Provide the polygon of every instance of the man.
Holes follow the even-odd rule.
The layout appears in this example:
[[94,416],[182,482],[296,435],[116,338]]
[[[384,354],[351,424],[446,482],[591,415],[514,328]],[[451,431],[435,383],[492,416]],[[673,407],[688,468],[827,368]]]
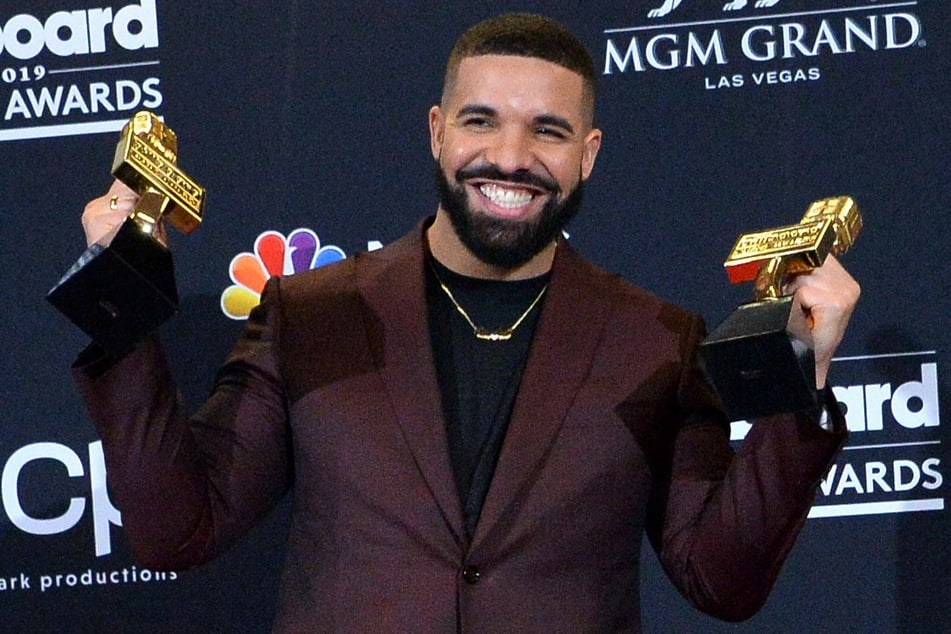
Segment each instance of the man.
[[[588,264],[559,237],[594,166],[602,136],[593,126],[595,70],[582,45],[561,26],[537,16],[509,15],[475,25],[459,39],[449,59],[441,103],[428,113],[440,201],[435,217],[381,251],[285,279],[273,279],[224,367],[208,402],[190,419],[178,402],[165,361],[153,338],[119,361],[84,352],[75,374],[104,442],[113,493],[122,511],[128,539],[145,565],[157,568],[194,566],[218,554],[291,488],[294,500],[276,629],[280,631],[639,631],[638,563],[641,535],[645,530],[674,584],[699,608],[725,619],[744,619],[760,608],[808,512],[818,483],[845,438],[844,420],[825,389],[831,431],[821,428],[819,411],[758,421],[735,457],[730,450],[727,422],[696,364],[696,348],[703,335],[702,320]],[[857,284],[832,258],[821,268],[791,280],[788,288],[812,322],[819,388],[858,296]],[[88,241],[94,241],[131,210],[135,196],[118,183],[83,212]]]

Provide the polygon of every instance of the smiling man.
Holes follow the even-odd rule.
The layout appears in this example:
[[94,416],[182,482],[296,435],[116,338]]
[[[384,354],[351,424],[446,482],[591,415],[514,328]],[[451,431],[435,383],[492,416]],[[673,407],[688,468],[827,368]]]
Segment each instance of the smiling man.
[[[817,366],[831,425],[820,425],[820,410],[757,420],[737,454],[730,449],[728,423],[696,362],[697,347],[704,335],[703,320],[589,264],[561,238],[561,230],[578,209],[584,181],[591,175],[603,136],[593,126],[595,73],[590,56],[567,30],[544,17],[516,14],[481,22],[463,34],[449,58],[442,101],[428,115],[440,202],[435,216],[384,249],[309,272],[271,281],[204,405],[191,417],[177,400],[168,366],[154,336],[120,360],[87,350],[75,374],[103,440],[114,498],[119,503],[128,540],[145,565],[155,568],[190,568],[219,554],[290,490],[294,498],[276,631],[411,632],[640,631],[639,556],[645,533],[674,584],[697,607],[723,619],[745,619],[762,606],[805,518],[824,472],[845,440],[845,424],[824,379],[858,296],[858,286],[834,259],[787,285],[813,326]],[[117,184],[83,212],[88,241],[95,241],[132,210],[135,194]]]
[[574,70],[540,58],[492,54],[471,55],[464,39],[450,61],[442,103],[432,108],[429,116],[432,151],[438,163],[437,178],[441,204],[428,234],[433,255],[449,267],[479,277],[515,279],[548,271],[554,255],[555,239],[578,209],[583,183],[591,173],[601,141],[601,132],[593,128],[593,68],[583,68],[581,50]]

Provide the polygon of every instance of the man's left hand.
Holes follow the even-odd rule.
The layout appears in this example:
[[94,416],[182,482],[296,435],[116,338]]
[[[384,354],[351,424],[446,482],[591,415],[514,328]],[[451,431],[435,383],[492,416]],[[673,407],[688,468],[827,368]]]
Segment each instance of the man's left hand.
[[817,389],[825,387],[827,374],[836,348],[843,338],[848,322],[860,295],[860,286],[850,274],[845,270],[834,256],[829,255],[822,266],[791,278],[784,288],[785,293],[793,296],[793,309],[802,311],[814,346]]

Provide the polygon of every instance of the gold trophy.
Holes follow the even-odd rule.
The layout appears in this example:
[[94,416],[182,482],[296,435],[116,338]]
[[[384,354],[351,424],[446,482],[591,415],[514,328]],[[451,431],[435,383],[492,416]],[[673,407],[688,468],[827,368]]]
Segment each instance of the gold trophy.
[[142,111],[135,114],[121,131],[112,168],[112,174],[139,194],[140,198],[135,210],[118,228],[89,247],[48,294],[47,299],[109,353],[119,356],[174,314],[178,304],[171,253],[158,235],[161,220],[166,220],[184,234],[190,233],[201,223],[206,191],[177,167],[177,136],[152,112]]
[[851,197],[842,196],[817,200],[810,205],[799,224],[741,235],[724,264],[731,283],[755,281],[754,301],[741,306],[713,331],[700,347],[700,354],[707,374],[732,420],[744,420],[785,412],[792,412],[819,407],[813,347],[809,328],[802,310],[793,310],[792,296],[783,296],[782,287],[787,276],[805,272],[822,265],[829,254],[839,255],[850,249],[862,227],[861,214]]

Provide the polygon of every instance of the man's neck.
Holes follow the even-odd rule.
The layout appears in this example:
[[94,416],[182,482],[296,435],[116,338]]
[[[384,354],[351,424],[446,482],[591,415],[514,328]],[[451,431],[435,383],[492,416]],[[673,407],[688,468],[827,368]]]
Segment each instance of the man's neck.
[[554,241],[531,259],[523,264],[512,268],[500,267],[485,263],[474,255],[461,241],[455,231],[448,216],[443,210],[439,208],[434,222],[427,230],[427,238],[432,256],[450,270],[466,276],[485,279],[506,280],[517,280],[538,277],[550,271],[554,258],[556,245]]

